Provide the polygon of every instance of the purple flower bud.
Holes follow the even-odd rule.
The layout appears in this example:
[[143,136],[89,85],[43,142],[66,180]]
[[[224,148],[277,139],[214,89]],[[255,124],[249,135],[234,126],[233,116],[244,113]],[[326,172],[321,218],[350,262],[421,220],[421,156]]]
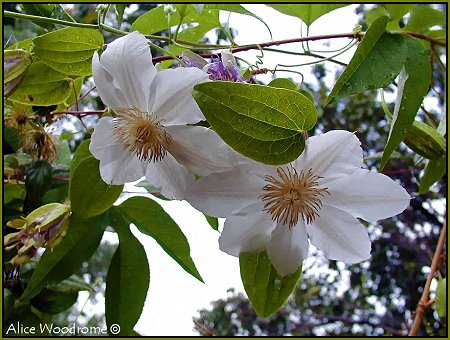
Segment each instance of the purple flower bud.
[[203,68],[210,76],[210,80],[218,80],[236,82],[243,82],[245,81],[243,77],[239,75],[239,70],[235,64],[228,63],[226,67],[223,62],[219,60],[209,64]]

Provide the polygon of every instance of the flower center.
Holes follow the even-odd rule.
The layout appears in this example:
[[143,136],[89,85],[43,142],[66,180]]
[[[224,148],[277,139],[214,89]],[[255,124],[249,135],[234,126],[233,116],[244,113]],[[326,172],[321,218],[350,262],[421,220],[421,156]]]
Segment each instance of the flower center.
[[137,107],[133,107],[129,109],[123,109],[117,110],[117,116],[114,120],[113,124],[114,132],[127,151],[136,155],[141,160],[147,160],[157,162],[163,159],[167,152],[166,146],[172,141],[171,136],[165,131],[164,127],[154,114],[140,111]]
[[317,180],[323,177],[314,175],[311,168],[306,173],[302,170],[299,174],[292,166],[284,168],[280,167],[276,169],[278,175],[277,178],[270,176],[265,176],[265,181],[269,183],[261,189],[266,192],[259,197],[265,202],[264,209],[272,215],[272,220],[288,225],[290,230],[296,224],[300,216],[309,224],[317,217],[322,205],[320,198],[324,196],[324,192],[329,194],[327,188],[320,188]]

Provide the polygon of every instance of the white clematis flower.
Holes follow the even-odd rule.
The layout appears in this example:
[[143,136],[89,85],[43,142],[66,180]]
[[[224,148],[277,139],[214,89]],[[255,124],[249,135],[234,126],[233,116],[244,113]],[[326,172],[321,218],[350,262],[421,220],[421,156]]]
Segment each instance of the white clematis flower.
[[224,228],[219,240],[220,249],[231,255],[238,256],[242,252],[253,252],[266,250],[273,265],[282,276],[295,272],[308,254],[309,240],[315,246],[323,251],[327,258],[355,264],[370,257],[371,243],[366,229],[356,218],[372,221],[393,216],[403,211],[409,205],[410,197],[404,188],[385,175],[363,169],[362,150],[358,139],[352,132],[336,130],[318,136],[310,137],[306,142],[306,148],[300,157],[289,165],[279,166],[269,166],[255,162],[237,165],[233,170],[204,177],[195,182],[188,191],[186,198],[193,206],[209,215],[221,217],[227,217]]
[[101,118],[94,130],[89,150],[100,162],[100,171],[103,181],[112,184],[121,184],[139,179],[145,175],[150,182],[161,189],[161,193],[167,197],[180,199],[188,183],[194,180],[194,174],[204,176],[216,171],[229,170],[237,161],[234,153],[212,130],[199,126],[188,126],[205,119],[191,94],[194,85],[208,80],[208,74],[196,68],[181,68],[164,70],[157,72],[152,62],[152,56],[146,38],[138,32],[133,32],[110,43],[102,54],[95,53],[92,62],[93,75],[97,90],[103,102],[113,110],[117,116]]

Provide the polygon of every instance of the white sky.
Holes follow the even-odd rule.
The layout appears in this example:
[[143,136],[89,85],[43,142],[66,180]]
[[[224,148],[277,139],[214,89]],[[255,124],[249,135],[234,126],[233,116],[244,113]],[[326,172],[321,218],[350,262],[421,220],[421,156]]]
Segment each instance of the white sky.
[[[219,233],[213,230],[206,221],[201,213],[197,211],[186,202],[168,202],[157,200],[179,225],[190,243],[192,257],[206,284],[201,283],[183,270],[176,262],[165,253],[153,239],[144,235],[138,236],[147,251],[150,267],[150,287],[143,313],[135,328],[138,333],[149,336],[181,336],[198,335],[193,330],[192,317],[197,315],[197,310],[210,307],[210,302],[227,296],[227,289],[232,287],[239,291],[244,292],[239,272],[239,259],[221,252],[218,247]],[[274,40],[299,37],[301,20],[280,13],[263,5],[245,5],[245,7],[262,18],[271,28]],[[349,6],[335,11],[319,19],[311,25],[310,35],[351,32],[356,25],[355,6]],[[255,19],[237,14],[230,14],[230,26],[238,30],[237,43],[241,44],[270,41],[270,37],[264,25]],[[286,55],[266,53],[264,67],[273,67],[278,63],[300,63],[304,61]],[[246,52],[238,55],[254,63],[254,57],[258,52]],[[334,41],[330,48],[344,46],[349,40],[344,38],[342,41]],[[300,82],[300,77],[290,73],[279,73],[277,77],[290,76]],[[341,56],[340,60],[347,61],[351,58],[352,53]],[[306,79],[310,81],[309,68],[305,66],[304,70]],[[225,22],[228,18],[228,14],[224,13],[220,21]],[[136,191],[140,189],[132,187],[125,190]],[[266,75],[262,80],[270,80],[270,75]],[[322,47],[321,43],[313,45]],[[300,45],[292,45],[294,49]]]

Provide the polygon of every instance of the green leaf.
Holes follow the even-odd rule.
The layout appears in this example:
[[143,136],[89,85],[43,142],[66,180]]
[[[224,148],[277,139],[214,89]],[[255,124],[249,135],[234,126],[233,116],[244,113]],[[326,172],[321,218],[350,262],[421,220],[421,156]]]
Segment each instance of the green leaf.
[[78,292],[65,292],[55,291],[50,288],[44,288],[38,295],[30,300],[31,305],[35,308],[44,313],[53,314],[57,314],[62,312],[66,310],[72,306],[76,302],[78,298]]
[[211,126],[228,145],[245,156],[266,164],[285,164],[296,159],[304,149],[305,142],[303,136],[303,132],[309,130],[315,125],[317,117],[317,110],[308,98],[301,94],[290,90],[266,86],[227,82],[206,82],[195,86],[193,93],[194,98]]
[[71,165],[71,154],[69,145],[67,141],[61,141],[56,145],[57,153],[57,158],[55,162],[57,164]]
[[33,163],[31,167],[28,168],[26,172],[25,187],[27,192],[25,197],[24,212],[26,213],[30,212],[40,206],[42,202],[42,196],[50,189],[52,181],[52,167],[48,162],[39,160]]
[[307,26],[310,26],[315,20],[324,15],[338,8],[344,7],[348,5],[345,4],[275,4],[271,5],[266,5],[282,13],[300,18]]
[[275,78],[277,79],[273,79],[267,86],[278,88],[283,88],[291,90],[296,91],[298,90],[297,86],[292,80],[284,78]]
[[417,5],[411,12],[408,22],[405,27],[405,30],[410,31],[419,32],[423,32],[427,31],[429,27],[436,26],[445,26],[446,22],[446,13],[442,11],[433,8],[428,5]]
[[92,155],[89,150],[90,140],[90,139],[83,141],[77,148],[74,153],[71,164],[70,169],[70,177],[72,177],[75,169],[85,158],[92,157]]
[[388,15],[384,7],[378,6],[379,7],[375,7],[367,11],[365,14],[366,23],[370,26],[374,21],[380,17]]
[[129,222],[117,209],[112,214],[112,224],[119,237],[119,245],[111,261],[106,280],[105,305],[105,312],[106,322],[108,326],[115,324],[120,325],[120,331],[117,335],[127,336],[132,334],[133,328],[141,315],[149,286],[150,276],[150,272],[146,254],[144,249],[140,242],[134,237],[129,228]]
[[89,285],[76,275],[72,275],[72,276],[57,284],[46,287],[36,296],[30,300],[32,306],[44,313],[53,314],[60,313],[69,308],[77,301],[79,291],[92,291],[92,289]]
[[98,215],[108,210],[119,197],[123,189],[123,185],[110,185],[105,183],[100,176],[99,165],[99,161],[91,156],[82,160],[75,169],[71,178],[69,192],[71,202],[71,206],[73,214],[78,217],[87,218]]
[[400,19],[413,9],[413,8],[418,5],[414,4],[401,4],[397,3],[393,4],[389,4],[385,3],[387,4],[381,4],[381,6],[385,8],[389,13],[389,17],[390,17],[389,21],[399,20]]
[[276,78],[271,81],[267,86],[269,86],[279,88],[283,88],[299,92],[309,99],[313,104],[314,102],[314,98],[311,93],[303,89],[300,89],[292,80],[284,78]]
[[105,227],[105,215],[100,218],[96,218],[88,220],[77,220],[71,216],[67,232],[61,242],[52,249],[46,249],[36,267],[31,277],[25,290],[20,298],[23,302],[35,296],[47,285],[54,285],[71,276],[75,271],[79,269],[83,262],[91,258],[98,246],[102,238]]
[[[168,23],[168,18],[164,11],[164,5],[152,9],[146,13],[137,18],[131,26],[130,32],[131,31],[139,30],[138,31],[143,34],[153,34],[165,30],[178,24],[181,19],[179,11],[177,11],[170,16],[170,20]],[[196,13],[191,14],[194,18],[198,17],[198,13],[192,5],[187,5],[187,10],[185,10],[185,17],[183,18],[183,22],[194,22],[189,14],[192,12]]]
[[54,203],[54,202],[63,203],[67,200],[68,196],[69,183],[65,183],[55,188],[51,189],[45,193],[45,194],[42,201],[43,204]]
[[447,289],[446,278],[438,279],[438,283],[436,291],[436,308],[439,316],[441,320],[446,322],[447,316]]
[[266,317],[274,313],[280,309],[297,285],[301,275],[302,269],[301,265],[295,273],[281,277],[272,265],[265,251],[257,254],[244,253],[239,256],[241,277],[247,295],[252,304],[253,308],[258,315],[262,317]]
[[363,38],[350,62],[342,74],[337,81],[325,102],[324,106],[330,103],[349,95],[387,86],[393,82],[396,76],[400,73],[407,56],[407,48],[404,37],[398,34],[383,33],[387,23],[387,16],[382,16],[374,21]]
[[189,244],[184,234],[175,222],[163,209],[159,204],[149,198],[136,196],[130,198],[123,202],[120,206],[116,207],[124,216],[125,220],[136,225],[141,232],[154,238],[163,249],[170,256],[187,272],[202,282],[203,281],[190,255],[190,249]]
[[51,17],[57,19],[68,21],[76,22],[62,7],[60,4],[54,4],[54,8],[51,14]]
[[[3,320],[8,320],[9,317],[14,310],[14,304],[15,298],[10,289],[6,288],[3,288]],[[5,325],[5,324],[6,323],[2,324]]]
[[392,153],[399,145],[406,135],[408,130],[414,122],[416,114],[419,109],[424,97],[427,93],[431,82],[431,70],[429,53],[416,38],[409,37],[405,37],[408,51],[408,55],[404,67],[399,76],[397,97],[392,121],[388,138],[381,161],[380,168],[380,172],[384,168]]
[[152,185],[146,180],[142,180],[142,181],[134,185],[137,187],[142,187],[147,190],[148,193],[160,199],[167,201],[171,200],[167,198],[163,195],[158,192],[160,192],[160,188],[158,188]]
[[268,30],[271,38],[272,40],[272,33],[269,27],[264,21],[263,19],[253,13],[249,11],[239,4],[236,4],[228,3],[226,4],[205,4],[204,9],[204,11],[208,9],[212,9],[223,10],[227,11],[241,14],[245,15],[250,16],[258,20],[265,25],[265,26]]
[[[30,4],[24,3],[26,4],[21,4],[19,5],[23,11],[27,14],[31,15],[47,17],[51,17],[50,16],[54,8],[54,4]],[[42,27],[49,30],[53,28],[54,24],[38,21],[33,21],[33,23]]]
[[[14,310],[11,314],[6,322],[4,322],[3,331],[4,331],[10,327],[16,327],[15,329],[17,332],[13,331],[9,332],[10,336],[18,337],[19,336],[30,337],[30,328],[33,327],[37,330],[41,330],[39,328],[42,324],[42,320],[31,310],[31,306],[28,304],[26,305],[22,305]],[[17,327],[19,323],[21,327]]]
[[70,94],[70,84],[66,75],[51,68],[41,61],[38,61],[31,64],[25,76],[22,80],[19,87],[15,91],[9,98],[13,101],[29,105],[42,106],[48,106],[64,102]]
[[[159,6],[153,9],[141,16],[132,24],[131,29],[132,31],[137,30],[144,34],[151,34],[176,26],[180,23],[197,23],[197,25],[180,31],[176,39],[192,42],[198,42],[207,32],[216,27],[220,27],[219,14],[219,10],[215,9],[206,9],[200,13],[195,8],[193,5],[179,5],[176,12],[171,15],[169,23],[167,16],[164,12],[164,6]],[[177,54],[181,54],[185,48],[175,45],[170,45],[169,50],[172,53]]]
[[77,275],[73,275],[68,278],[54,286],[49,287],[54,291],[65,292],[71,292],[88,291],[92,291],[92,287],[81,278]]
[[217,231],[218,229],[219,224],[218,222],[218,218],[206,215],[205,213],[204,215],[208,223],[213,229]]
[[[180,40],[192,42],[198,42],[205,34],[218,25],[217,23],[204,23],[200,22],[197,26],[187,28],[181,31],[178,35],[178,39]],[[180,46],[173,44],[169,46],[169,51],[174,54],[181,54],[185,49],[185,47]]]
[[124,4],[114,4],[117,15],[117,19],[120,27],[123,21],[123,16],[126,5]]
[[4,130],[3,133],[3,141],[4,145],[8,145],[15,151],[16,151],[21,148],[21,139],[16,130],[7,126],[3,125]]
[[420,180],[419,189],[419,194],[424,194],[428,192],[430,187],[439,180],[443,177],[447,170],[447,159],[445,154],[439,159],[433,160],[429,160],[426,167],[423,175]]
[[21,4],[20,6],[25,12],[25,13],[33,15],[43,16],[47,17],[50,16],[54,8],[54,4]]
[[5,183],[3,187],[3,204],[7,204],[12,201],[16,199],[20,200],[24,200],[25,199],[26,191],[23,184],[7,183]]
[[33,39],[34,47],[33,51],[38,58],[50,67],[59,72],[74,76],[88,76],[92,74],[92,58],[94,51],[102,47],[104,43],[103,35],[97,30],[84,28],[68,27],[39,36]]

